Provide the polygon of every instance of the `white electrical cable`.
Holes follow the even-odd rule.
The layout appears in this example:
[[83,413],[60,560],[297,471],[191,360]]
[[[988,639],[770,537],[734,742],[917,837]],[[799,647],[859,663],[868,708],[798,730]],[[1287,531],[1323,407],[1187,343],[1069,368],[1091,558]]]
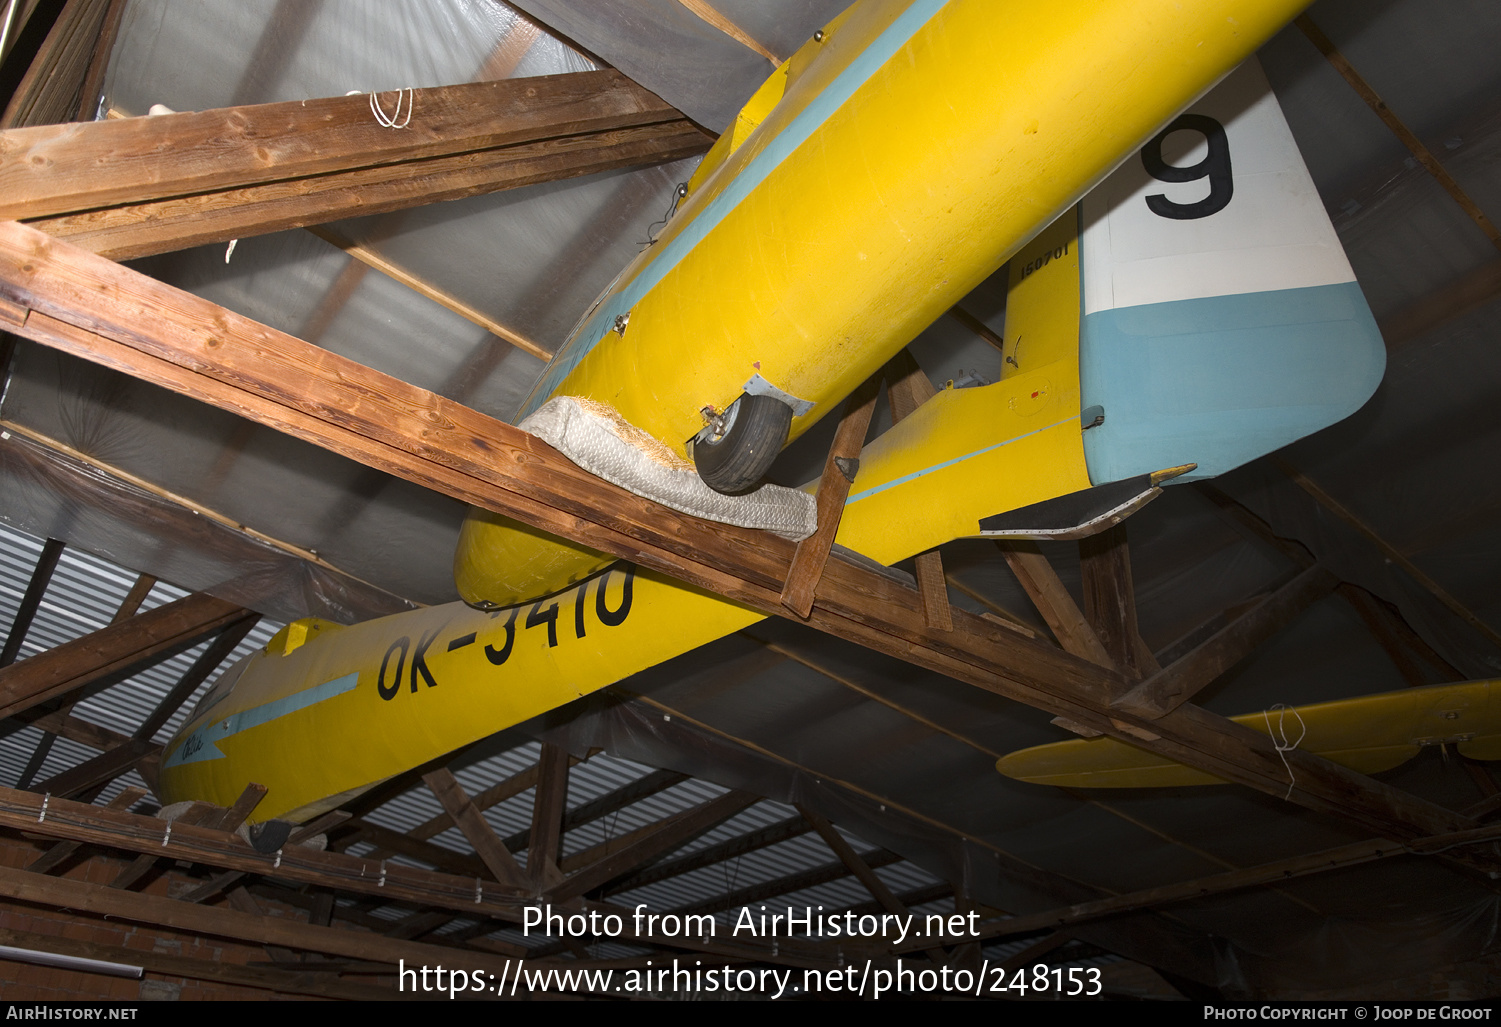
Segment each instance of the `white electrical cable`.
[[[1285,753],[1296,749],[1306,736],[1307,728],[1296,708],[1291,707],[1283,703],[1278,703],[1263,711],[1268,734],[1271,738],[1289,776],[1289,788],[1283,799],[1289,799],[1295,784],[1295,778]],[[1286,734],[1284,721],[1287,712],[1292,712],[1299,722],[1301,733],[1296,740],[1289,742]],[[1275,731],[1271,724],[1269,714],[1271,710],[1279,710],[1279,720]]]
[[[397,99],[396,106],[392,114],[388,116],[383,109],[376,93],[372,92],[370,96],[370,104],[371,110],[378,123],[388,128],[403,129],[409,125],[414,107],[414,88],[397,89]],[[398,123],[398,119],[402,118],[402,95],[404,91],[407,95],[407,106],[405,118]]]

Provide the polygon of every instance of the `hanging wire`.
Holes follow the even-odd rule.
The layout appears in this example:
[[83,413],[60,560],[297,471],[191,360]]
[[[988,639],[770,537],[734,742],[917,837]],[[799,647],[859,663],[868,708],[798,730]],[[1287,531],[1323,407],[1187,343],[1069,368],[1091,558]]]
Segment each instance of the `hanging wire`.
[[643,249],[656,242],[659,226],[665,227],[669,223],[681,201],[687,195],[687,182],[681,182],[674,188],[671,201],[663,217],[648,226],[646,243],[641,244]]
[[[1263,712],[1269,734],[1289,776],[1289,787],[1283,799],[1289,799],[1295,784],[1295,777],[1285,754],[1297,748],[1306,736],[1307,732],[1306,726],[1297,710],[1283,703],[1278,703]],[[1289,741],[1285,729],[1285,717],[1288,712],[1292,713],[1299,723],[1301,730],[1297,740]],[[1272,726],[1269,715],[1270,710],[1279,711],[1279,717],[1275,731]]]
[[[371,92],[369,101],[372,113],[378,122],[386,128],[403,129],[409,125],[412,116],[414,104],[414,89],[409,87],[405,89],[398,89],[395,109],[391,115],[386,115],[380,102],[377,93]],[[405,92],[407,99],[405,118],[398,122],[402,117],[402,96]]]

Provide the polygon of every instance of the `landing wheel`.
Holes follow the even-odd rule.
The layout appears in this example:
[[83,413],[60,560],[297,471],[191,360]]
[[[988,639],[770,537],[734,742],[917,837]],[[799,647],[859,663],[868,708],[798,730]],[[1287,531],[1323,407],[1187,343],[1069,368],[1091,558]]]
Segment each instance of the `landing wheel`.
[[726,411],[717,435],[713,429],[707,429],[693,440],[693,457],[699,476],[712,489],[723,494],[736,495],[749,491],[758,484],[786,443],[793,414],[790,406],[770,396],[742,394]]

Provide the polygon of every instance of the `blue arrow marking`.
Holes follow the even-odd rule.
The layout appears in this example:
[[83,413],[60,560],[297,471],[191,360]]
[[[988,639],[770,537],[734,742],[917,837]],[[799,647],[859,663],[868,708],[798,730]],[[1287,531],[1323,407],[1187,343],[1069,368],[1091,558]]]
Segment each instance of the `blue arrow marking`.
[[211,722],[190,734],[163,764],[163,769],[185,764],[226,758],[218,748],[219,743],[239,733],[318,704],[354,689],[358,683],[358,673],[351,673],[288,696],[232,714],[221,721]]

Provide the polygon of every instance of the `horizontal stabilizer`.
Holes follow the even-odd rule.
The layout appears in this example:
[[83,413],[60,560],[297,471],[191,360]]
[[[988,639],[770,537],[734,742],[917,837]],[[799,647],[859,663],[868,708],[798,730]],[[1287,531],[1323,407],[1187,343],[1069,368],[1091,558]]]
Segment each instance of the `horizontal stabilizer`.
[[1160,483],[1194,469],[1194,464],[1179,467],[1096,486],[1040,502],[1015,510],[981,519],[979,535],[992,538],[1040,541],[1081,539],[1103,531],[1119,523],[1161,494]]

